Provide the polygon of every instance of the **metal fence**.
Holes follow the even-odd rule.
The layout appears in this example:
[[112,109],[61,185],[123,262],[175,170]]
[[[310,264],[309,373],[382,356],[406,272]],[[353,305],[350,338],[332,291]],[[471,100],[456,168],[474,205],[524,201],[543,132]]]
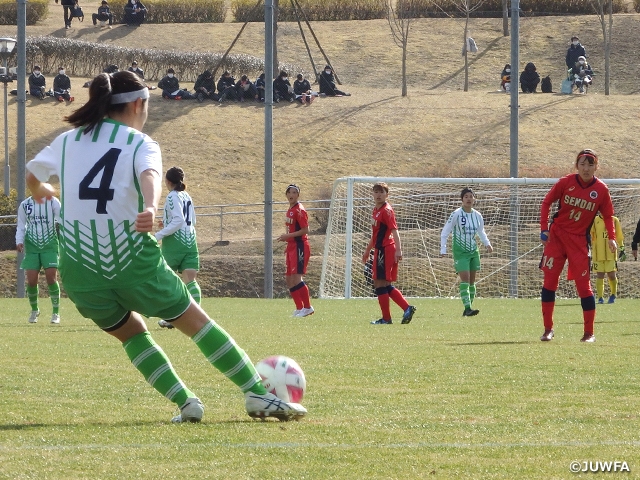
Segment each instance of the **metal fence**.
[[[214,245],[225,245],[233,241],[264,240],[264,203],[252,203],[250,204],[231,204],[202,206],[196,207],[197,231],[199,248],[202,251]],[[311,200],[303,202],[309,214],[310,231],[317,234],[323,234],[326,229],[330,200]],[[15,250],[16,215],[0,216],[0,250]],[[284,215],[289,207],[287,202],[273,202],[273,232],[276,237],[284,232]]]

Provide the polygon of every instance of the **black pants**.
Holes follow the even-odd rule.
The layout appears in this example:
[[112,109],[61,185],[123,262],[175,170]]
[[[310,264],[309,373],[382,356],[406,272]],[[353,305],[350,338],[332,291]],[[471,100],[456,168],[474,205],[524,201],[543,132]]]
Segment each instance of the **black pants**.
[[66,5],[62,5],[64,14],[65,27],[69,27],[71,26],[72,16],[72,12],[73,6]]

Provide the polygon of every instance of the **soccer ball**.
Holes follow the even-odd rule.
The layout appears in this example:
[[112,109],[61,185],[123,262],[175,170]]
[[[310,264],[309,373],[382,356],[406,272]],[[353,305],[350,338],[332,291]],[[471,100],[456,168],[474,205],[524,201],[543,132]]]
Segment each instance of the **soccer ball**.
[[267,391],[275,395],[286,402],[300,403],[306,390],[306,381],[304,373],[299,365],[292,359],[285,356],[272,356],[257,362],[256,368]]

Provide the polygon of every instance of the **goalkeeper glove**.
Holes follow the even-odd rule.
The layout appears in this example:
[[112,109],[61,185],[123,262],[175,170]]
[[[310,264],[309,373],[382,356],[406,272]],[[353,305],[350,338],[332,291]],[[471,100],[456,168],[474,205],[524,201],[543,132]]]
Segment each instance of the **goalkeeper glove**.
[[618,250],[618,260],[622,262],[624,262],[626,259],[626,255],[624,246],[620,246]]

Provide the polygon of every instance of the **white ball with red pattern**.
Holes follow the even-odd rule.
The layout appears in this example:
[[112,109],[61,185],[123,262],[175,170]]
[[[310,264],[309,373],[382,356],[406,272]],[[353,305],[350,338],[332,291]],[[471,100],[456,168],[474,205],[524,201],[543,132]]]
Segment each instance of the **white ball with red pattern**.
[[285,356],[271,356],[256,363],[256,369],[260,376],[267,391],[275,395],[285,402],[300,403],[306,391],[306,381],[304,373],[299,365],[292,359]]

